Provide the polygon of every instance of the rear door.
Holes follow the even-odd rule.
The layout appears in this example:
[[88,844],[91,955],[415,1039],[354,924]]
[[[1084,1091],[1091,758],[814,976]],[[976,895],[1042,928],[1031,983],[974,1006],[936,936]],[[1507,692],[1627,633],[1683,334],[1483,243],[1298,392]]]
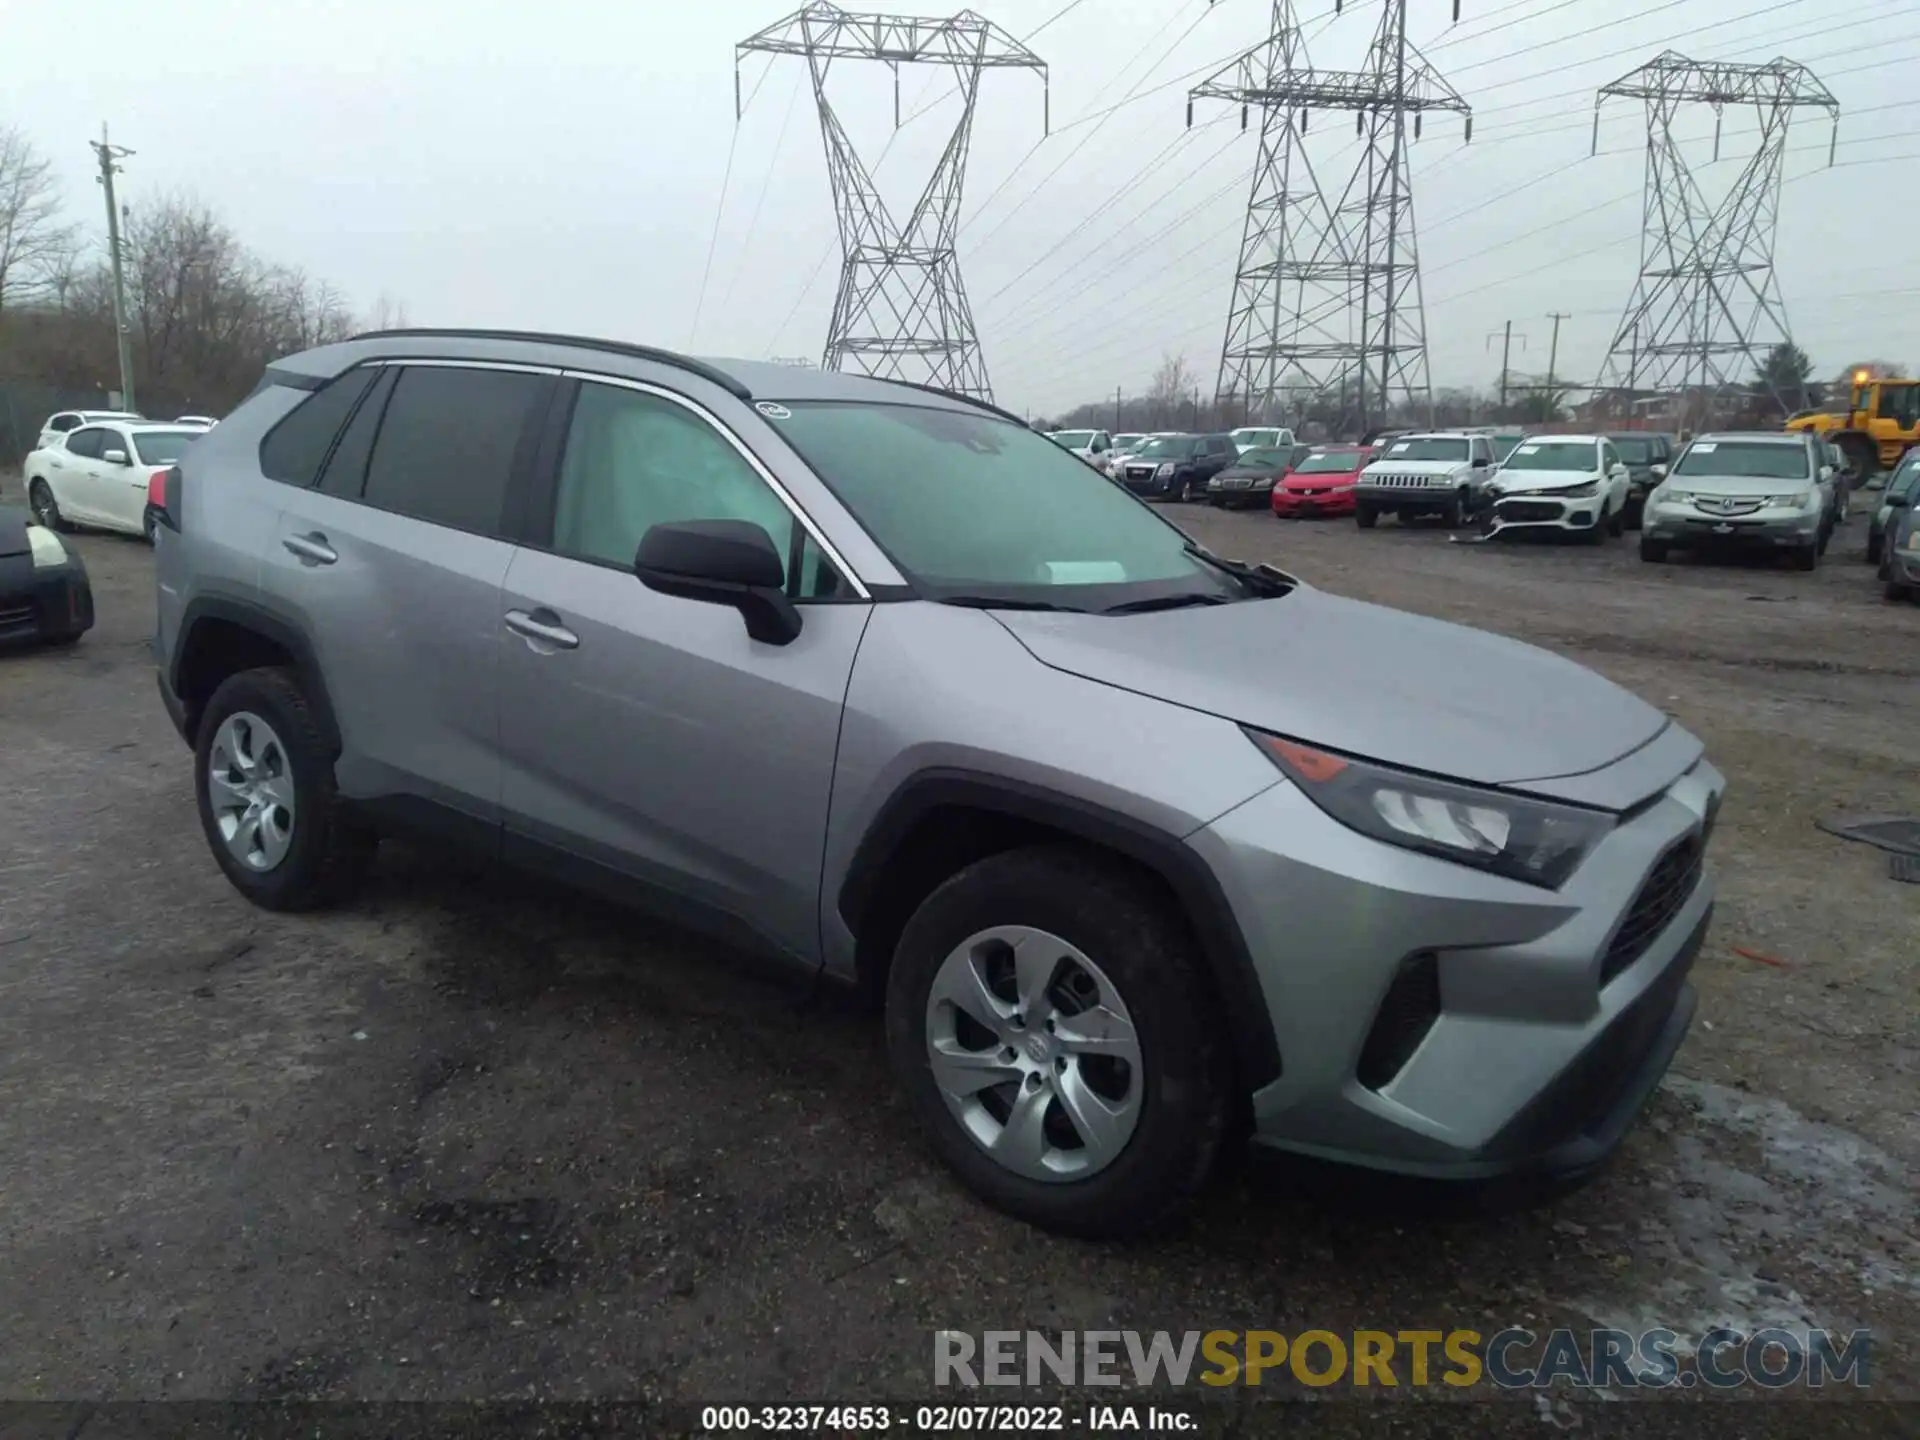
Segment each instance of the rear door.
[[103,489],[97,472],[103,463],[100,458],[112,437],[102,426],[85,426],[70,432],[64,452],[55,450],[49,460],[49,476],[56,500],[64,516],[85,523],[102,523],[101,498]]
[[290,491],[263,572],[263,588],[296,604],[313,643],[343,738],[336,773],[341,792],[399,820],[441,829],[488,847],[497,843],[499,792],[497,677],[502,644],[500,588],[514,552],[503,520],[528,467],[554,386],[553,372],[528,367],[412,362],[379,368],[310,489]]

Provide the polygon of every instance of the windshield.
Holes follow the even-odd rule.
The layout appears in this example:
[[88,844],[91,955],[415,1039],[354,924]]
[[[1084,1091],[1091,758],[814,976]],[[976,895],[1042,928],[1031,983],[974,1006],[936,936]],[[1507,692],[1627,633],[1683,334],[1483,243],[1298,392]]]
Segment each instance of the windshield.
[[1690,446],[1675,468],[1675,474],[1698,478],[1705,477],[1775,479],[1806,481],[1811,477],[1805,445],[1788,443],[1703,441]]
[[1438,461],[1467,461],[1469,453],[1469,443],[1465,438],[1443,437],[1427,437],[1392,441],[1387,447],[1384,459],[1399,462]]
[[1242,452],[1235,463],[1240,467],[1267,469],[1285,469],[1291,460],[1292,453],[1291,449],[1270,448],[1255,448]]
[[1091,445],[1095,432],[1082,430],[1074,431],[1056,432],[1050,437],[1058,444],[1069,449],[1084,449]]
[[1639,437],[1615,437],[1613,441],[1614,446],[1623,463],[1637,465],[1650,463],[1653,453],[1653,445],[1650,439]]
[[1357,470],[1361,463],[1362,452],[1355,450],[1332,450],[1312,453],[1294,466],[1293,471],[1297,475],[1351,473]]
[[1098,472],[1036,434],[987,414],[887,404],[790,403],[791,414],[776,425],[892,559],[932,599],[964,596],[1095,610],[1151,595],[1198,594],[1226,600],[1250,593],[1237,581],[1197,557],[1184,534]]
[[204,432],[198,430],[141,432],[132,438],[136,453],[134,457],[140,464],[169,464],[177,460],[188,445],[201,437]]
[[1280,432],[1276,429],[1247,429],[1234,432],[1231,437],[1238,446],[1244,448],[1269,448],[1278,444]]
[[1524,434],[1515,433],[1511,434],[1495,435],[1492,439],[1493,454],[1496,461],[1502,461],[1526,438]]
[[1114,448],[1132,448],[1143,442],[1146,437],[1140,434],[1122,434],[1114,437]]
[[1200,443],[1195,437],[1175,437],[1152,438],[1137,453],[1144,458],[1158,457],[1182,458],[1195,453]]
[[1503,468],[1509,470],[1528,470],[1593,472],[1597,469],[1596,447],[1592,441],[1566,442],[1529,441],[1518,445],[1503,462]]

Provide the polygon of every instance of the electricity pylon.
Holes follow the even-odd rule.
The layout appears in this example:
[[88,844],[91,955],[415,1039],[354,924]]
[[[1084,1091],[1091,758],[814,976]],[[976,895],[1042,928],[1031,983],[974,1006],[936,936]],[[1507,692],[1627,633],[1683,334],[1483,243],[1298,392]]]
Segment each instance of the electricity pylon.
[[[1021,68],[1047,73],[1045,63],[1013,37],[969,9],[948,19],[846,13],[824,0],[815,1],[736,46],[736,114],[739,118],[739,57],[751,52],[803,56],[808,62],[825,145],[843,257],[840,281],[821,367],[920,382],[991,401],[991,389],[955,252],[965,168],[981,75],[986,69]],[[827,98],[826,80],[835,59],[882,61],[894,70],[895,126],[899,125],[899,66],[922,62],[953,67],[959,82],[961,115],[925,189],[904,224],[895,221]]]
[[[1644,100],[1648,124],[1641,255],[1638,278],[1595,387],[1623,400],[1688,392],[1709,415],[1717,400],[1761,377],[1774,389],[1764,363],[1770,348],[1791,338],[1773,256],[1789,121],[1794,111],[1805,106],[1827,111],[1832,129],[1828,164],[1837,141],[1838,101],[1806,67],[1779,57],[1760,65],[1699,62],[1668,51],[1597,92],[1593,147],[1597,152],[1600,106],[1610,97]],[[1753,107],[1759,122],[1759,145],[1716,204],[1707,200],[1672,128],[1683,105],[1711,105],[1716,119],[1712,159],[1719,160],[1721,126],[1727,106]],[[1789,398],[1775,393],[1773,400],[1787,408]]]
[[[1197,98],[1239,103],[1244,130],[1254,107],[1261,111],[1261,136],[1216,388],[1219,402],[1243,406],[1249,417],[1296,419],[1315,402],[1337,406],[1340,427],[1363,430],[1397,398],[1431,408],[1408,150],[1428,110],[1461,113],[1471,139],[1471,109],[1406,37],[1406,0],[1387,0],[1362,71],[1320,71],[1312,67],[1290,0],[1273,0],[1269,37],[1193,89],[1188,98],[1188,124]],[[1330,198],[1306,151],[1308,116],[1316,111],[1352,111],[1364,146],[1336,200]]]

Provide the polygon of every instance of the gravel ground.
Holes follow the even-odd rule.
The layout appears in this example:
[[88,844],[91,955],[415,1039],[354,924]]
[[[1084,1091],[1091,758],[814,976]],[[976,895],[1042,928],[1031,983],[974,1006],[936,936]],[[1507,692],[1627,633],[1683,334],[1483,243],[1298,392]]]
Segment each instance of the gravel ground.
[[[876,1024],[842,1003],[794,992],[709,945],[579,898],[390,844],[367,896],[344,913],[295,919],[249,909],[208,858],[194,818],[188,759],[152,692],[150,554],[133,540],[82,536],[101,623],[76,649],[0,660],[0,1400],[628,1398],[690,1403],[926,1397],[935,1328],[1391,1329],[1616,1324],[1698,1333],[1718,1322],[1875,1328],[1874,1393],[1920,1396],[1920,1119],[1916,1119],[1920,888],[1889,880],[1885,856],[1813,828],[1833,811],[1920,811],[1912,729],[1920,696],[1920,607],[1882,603],[1853,521],[1816,574],[1712,564],[1640,565],[1630,546],[1451,545],[1444,531],[1194,511],[1181,520],[1225,554],[1274,561],[1333,591],[1493,628],[1566,652],[1637,690],[1704,737],[1731,786],[1716,844],[1722,904],[1697,970],[1701,1018],[1644,1122],[1598,1181],[1539,1209],[1493,1214],[1354,1187],[1264,1161],[1236,1160],[1182,1235],[1125,1248],[1072,1244],[1025,1229],[978,1206],[933,1165],[891,1089]],[[1470,1407],[1478,1433],[1640,1427],[1674,1406],[1606,1406],[1564,1391]],[[1861,1402],[1824,1409],[1822,1432],[1914,1433],[1910,1408]],[[1339,1434],[1401,1430],[1404,1406],[1317,1407]],[[1800,1433],[1798,1406],[1739,1406],[1743,1433]],[[1243,1391],[1197,1400],[1218,1426],[1265,1430]]]

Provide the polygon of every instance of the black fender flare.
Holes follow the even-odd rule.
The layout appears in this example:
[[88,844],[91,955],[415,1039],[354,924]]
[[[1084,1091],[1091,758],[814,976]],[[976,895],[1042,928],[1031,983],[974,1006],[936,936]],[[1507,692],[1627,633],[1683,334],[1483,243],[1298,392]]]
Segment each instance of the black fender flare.
[[333,756],[338,756],[341,740],[337,720],[312,643],[302,627],[260,601],[226,596],[199,596],[188,603],[181,620],[178,638],[166,677],[170,689],[184,704],[190,727],[198,725],[200,700],[189,700],[183,685],[187,660],[194,652],[196,628],[208,621],[223,622],[254,633],[290,654],[317,724]]
[[957,768],[929,768],[907,777],[881,806],[855,850],[834,902],[840,915],[856,937],[890,857],[921,818],[935,809],[952,807],[978,810],[1043,826],[1122,855],[1154,872],[1168,885],[1192,927],[1218,992],[1241,1080],[1249,1092],[1267,1085],[1281,1074],[1282,1062],[1266,999],[1244,937],[1219,881],[1199,855],[1182,838],[1138,819],[1082,799],[1004,777]]

